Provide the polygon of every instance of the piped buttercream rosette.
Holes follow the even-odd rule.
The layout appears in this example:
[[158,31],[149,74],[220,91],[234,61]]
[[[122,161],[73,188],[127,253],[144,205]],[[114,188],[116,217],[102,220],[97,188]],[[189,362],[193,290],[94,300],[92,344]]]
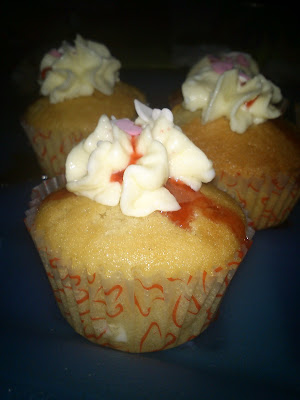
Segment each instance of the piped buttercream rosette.
[[113,57],[107,47],[103,44],[84,39],[79,35],[77,35],[73,46],[64,41],[59,49],[53,49],[46,54],[43,58],[40,65],[41,77],[40,81],[41,87],[41,94],[49,97],[50,103],[55,103],[81,96],[88,96],[92,94],[95,89],[106,95],[112,95],[115,84],[119,79],[119,71],[121,67],[120,61]]
[[134,123],[128,119],[118,120],[114,118],[110,119],[105,115],[101,117],[95,131],[86,139],[81,142],[70,152],[66,162],[66,168],[67,190],[88,197],[104,205],[115,206],[119,203],[123,213],[129,216],[142,217],[148,215],[156,210],[165,211],[175,211],[181,208],[174,196],[166,189],[165,184],[169,178],[181,181],[196,191],[200,189],[202,182],[206,183],[212,180],[215,175],[212,163],[201,150],[192,143],[173,122],[173,113],[167,109],[152,109],[136,100],[135,105],[138,117]]
[[281,113],[280,109],[277,106],[282,99],[281,91],[277,86],[260,74],[257,66],[250,56],[244,53],[239,53],[233,52],[218,57],[208,56],[203,58],[192,68],[182,86],[183,102],[183,107],[192,112],[198,110],[202,110],[202,121],[204,124],[222,117],[229,118],[231,130],[238,133],[244,133],[249,126],[261,123],[269,119],[277,118]]

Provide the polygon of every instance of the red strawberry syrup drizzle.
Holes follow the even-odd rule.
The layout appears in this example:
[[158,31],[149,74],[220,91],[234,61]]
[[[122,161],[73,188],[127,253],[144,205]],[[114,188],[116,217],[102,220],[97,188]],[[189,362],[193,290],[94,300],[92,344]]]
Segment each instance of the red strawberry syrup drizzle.
[[228,208],[216,203],[211,199],[207,197],[200,191],[195,192],[195,191],[181,181],[177,181],[173,179],[169,179],[165,186],[174,196],[180,205],[181,208],[177,211],[163,213],[177,225],[185,229],[190,229],[190,224],[194,218],[194,211],[196,208],[201,210],[201,213],[205,215],[209,219],[217,223],[222,223],[227,225],[232,231],[241,244],[245,244],[248,248],[250,244],[245,234],[245,226],[243,220],[234,212]]
[[[136,164],[136,163],[143,155],[137,152],[136,145],[136,140],[137,136],[131,136],[131,143],[133,150],[132,154],[131,154],[128,166],[131,165]],[[126,169],[119,171],[112,174],[110,180],[112,182],[117,182],[121,184],[123,180],[123,177],[125,170]]]
[[45,67],[41,72],[41,79],[43,80],[45,79],[47,74],[52,68],[50,67]]
[[257,95],[254,99],[250,100],[245,103],[246,107],[250,108],[257,99],[258,97]]

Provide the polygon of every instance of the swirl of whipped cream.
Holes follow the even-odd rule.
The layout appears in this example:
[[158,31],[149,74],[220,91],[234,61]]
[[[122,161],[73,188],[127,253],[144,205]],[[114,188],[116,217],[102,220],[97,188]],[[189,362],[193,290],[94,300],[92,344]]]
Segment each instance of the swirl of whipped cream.
[[223,116],[229,118],[231,130],[242,134],[250,125],[261,123],[268,119],[277,118],[280,114],[280,110],[274,104],[281,102],[282,98],[280,89],[260,74],[256,63],[248,54],[234,52],[222,55],[218,58],[213,56],[206,56],[195,65],[191,70],[182,86],[183,99],[183,106],[190,111],[202,110],[202,120],[204,124],[214,120]]
[[119,70],[121,67],[121,63],[111,55],[106,46],[92,41],[85,40],[78,34],[74,42],[76,46],[72,46],[65,41],[58,50],[53,49],[43,57],[40,65],[41,77],[40,83],[41,87],[41,94],[49,97],[51,103],[56,103],[64,100],[81,96],[90,96],[96,89],[107,95],[112,95],[115,83],[119,80]]
[[212,163],[201,150],[197,147],[182,133],[181,129],[173,124],[173,115],[169,109],[153,110],[135,99],[136,110],[139,116],[134,123],[128,119],[122,120],[110,119],[105,115],[101,116],[95,131],[87,138],[74,147],[67,157],[66,168],[67,190],[88,197],[104,205],[115,206],[119,203],[123,213],[128,216],[141,217],[148,215],[156,210],[165,211],[177,211],[180,207],[174,196],[166,189],[165,184],[169,178],[180,180],[196,191],[200,189],[202,182],[209,182],[214,178],[215,174]]

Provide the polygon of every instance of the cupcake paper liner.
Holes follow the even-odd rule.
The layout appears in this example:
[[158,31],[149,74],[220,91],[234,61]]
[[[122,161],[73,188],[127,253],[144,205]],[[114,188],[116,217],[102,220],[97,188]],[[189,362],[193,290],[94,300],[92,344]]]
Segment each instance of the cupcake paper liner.
[[[199,267],[199,273],[193,276],[184,272],[177,276],[165,276],[163,272],[152,276],[142,276],[138,269],[134,270],[132,279],[125,278],[121,272],[107,277],[100,264],[96,273],[90,273],[85,266],[77,270],[73,269],[71,259],[68,264],[61,262],[59,255],[52,252],[35,233],[34,226],[35,217],[40,201],[53,191],[65,185],[64,175],[46,181],[33,189],[30,208],[26,213],[25,223],[35,243],[44,266],[58,306],[62,314],[76,332],[92,342],[118,350],[134,353],[149,352],[167,349],[177,346],[196,337],[215,320],[220,303],[228,286],[238,267],[248,249],[243,245],[236,254],[232,261],[225,265],[217,265],[211,273]],[[249,226],[247,237],[251,240],[254,232]]]
[[280,174],[275,178],[268,177],[262,178],[254,178],[245,179],[242,175],[238,174],[234,176],[228,174],[223,171],[218,173],[213,182],[218,188],[225,191],[238,201],[248,213],[249,217],[252,221],[254,229],[259,230],[278,225],[285,221],[293,208],[296,204],[300,196],[300,192],[299,181],[293,177],[288,177],[284,174]]
[[86,136],[81,132],[73,132],[68,135],[64,132],[55,131],[46,131],[38,130],[22,121],[21,124],[36,155],[39,164],[43,172],[49,177],[53,177],[65,173],[65,164],[67,156],[73,147],[81,141]]

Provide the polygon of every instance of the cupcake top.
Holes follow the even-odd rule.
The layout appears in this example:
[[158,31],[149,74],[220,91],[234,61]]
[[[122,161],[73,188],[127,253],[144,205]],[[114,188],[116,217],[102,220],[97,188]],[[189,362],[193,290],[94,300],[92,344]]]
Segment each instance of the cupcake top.
[[187,273],[197,275],[204,265],[209,274],[221,265],[230,269],[239,249],[243,251],[250,244],[246,217],[240,206],[226,193],[217,189],[210,181],[216,176],[212,163],[201,150],[192,143],[173,122],[173,115],[169,109],[152,109],[135,100],[135,105],[138,116],[136,120],[109,118],[105,115],[100,118],[98,126],[93,133],[70,151],[66,163],[66,187],[55,191],[46,197],[39,205],[33,228],[37,235],[37,243],[40,248],[47,248],[47,252],[64,263],[71,263],[73,269],[79,271],[84,268],[91,274],[100,269],[107,278],[122,273],[129,279],[140,274],[147,276],[158,274],[163,270],[167,276],[182,276]]
[[170,178],[176,181],[180,181],[195,191],[200,189],[202,182],[209,182],[214,178],[215,174],[212,163],[201,150],[192,143],[173,122],[173,113],[168,109],[159,110],[150,108],[136,100],[135,105],[138,116],[134,123],[128,119],[109,119],[105,114],[101,117],[95,131],[87,138],[74,147],[67,157],[66,166],[67,189],[76,194],[85,196],[103,205],[114,206],[119,204],[123,214],[129,216],[144,217],[156,210],[165,211],[175,211],[180,209],[180,205],[173,194],[166,187],[166,183]]
[[83,96],[90,96],[96,89],[106,95],[111,95],[114,89],[115,83],[119,81],[119,71],[121,67],[121,62],[111,56],[110,52],[105,45],[88,40],[84,40],[80,35],[77,35],[73,46],[66,42],[63,42],[60,48],[50,50],[43,58],[40,65],[40,91],[42,95],[49,96],[50,103],[57,103],[65,100]]
[[162,273],[167,276],[180,278],[189,274],[197,276],[204,268],[210,276],[221,265],[229,269],[238,265],[232,262],[239,248],[246,249],[250,244],[245,217],[240,207],[228,194],[216,188],[212,183],[204,184],[198,192],[194,192],[185,186],[169,181],[167,185],[180,203],[181,210],[163,213],[156,211],[142,218],[131,217],[123,214],[119,205],[112,207],[101,204],[84,196],[78,196],[64,189],[52,193],[45,198],[40,205],[32,228],[36,234],[38,247],[46,248],[52,259],[61,260],[62,265],[71,265],[76,272],[87,270],[90,275],[100,270],[108,278],[122,273],[128,280],[140,275],[144,277]]
[[281,101],[282,97],[280,89],[260,73],[256,62],[247,53],[232,52],[219,55],[218,57],[210,55],[203,58],[190,70],[185,81],[182,86],[183,102],[183,107],[192,112],[201,110],[203,124],[217,119],[221,117],[225,117],[229,120],[231,130],[238,133],[244,133],[250,125],[261,123],[269,119],[277,118],[280,114],[280,110],[274,105]]

